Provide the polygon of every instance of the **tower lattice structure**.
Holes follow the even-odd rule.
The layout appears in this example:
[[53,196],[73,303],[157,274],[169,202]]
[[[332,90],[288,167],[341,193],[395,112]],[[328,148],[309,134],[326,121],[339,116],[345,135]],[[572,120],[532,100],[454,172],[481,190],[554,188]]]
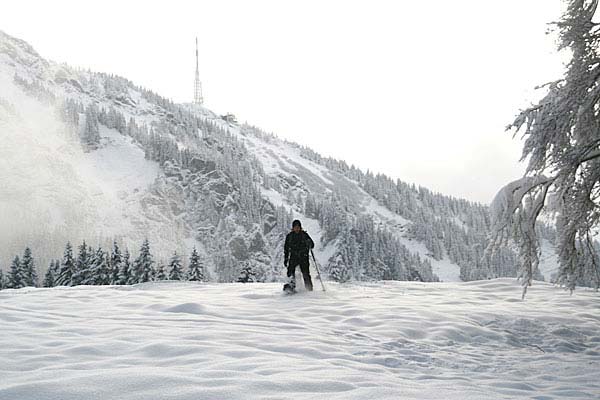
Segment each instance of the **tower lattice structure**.
[[202,86],[199,75],[198,51],[198,41],[196,37],[196,69],[195,73],[194,92],[194,103],[200,105],[204,104],[203,103]]

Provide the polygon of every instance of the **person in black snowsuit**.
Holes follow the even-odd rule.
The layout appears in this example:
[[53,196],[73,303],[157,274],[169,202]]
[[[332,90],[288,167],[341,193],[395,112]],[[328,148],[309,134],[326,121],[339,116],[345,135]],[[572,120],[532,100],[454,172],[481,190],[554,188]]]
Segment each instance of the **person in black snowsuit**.
[[309,267],[309,251],[314,247],[314,243],[308,233],[302,229],[300,220],[294,220],[292,224],[292,231],[287,234],[284,247],[284,264],[287,269],[287,276],[292,290],[295,289],[295,276],[296,266],[300,266],[306,290],[312,291],[313,287]]

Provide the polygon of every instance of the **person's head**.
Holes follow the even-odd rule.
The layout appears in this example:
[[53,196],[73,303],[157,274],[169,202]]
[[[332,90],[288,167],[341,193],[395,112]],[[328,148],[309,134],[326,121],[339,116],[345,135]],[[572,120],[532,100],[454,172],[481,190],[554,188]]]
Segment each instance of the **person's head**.
[[292,224],[292,230],[297,233],[301,231],[302,229],[301,222],[298,220],[294,220]]

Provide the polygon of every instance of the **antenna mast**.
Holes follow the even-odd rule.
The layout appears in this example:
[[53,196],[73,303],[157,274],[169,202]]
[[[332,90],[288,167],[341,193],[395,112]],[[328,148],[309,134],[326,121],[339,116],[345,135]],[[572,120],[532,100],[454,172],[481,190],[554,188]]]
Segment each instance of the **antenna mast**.
[[198,41],[196,36],[196,69],[195,73],[194,94],[194,103],[202,106],[203,102],[202,87],[199,76],[198,59]]

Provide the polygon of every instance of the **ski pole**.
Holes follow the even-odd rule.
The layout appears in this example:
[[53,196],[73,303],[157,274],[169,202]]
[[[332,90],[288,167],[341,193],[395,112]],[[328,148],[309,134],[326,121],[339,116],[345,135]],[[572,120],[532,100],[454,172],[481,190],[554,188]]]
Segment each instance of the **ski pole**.
[[322,288],[322,289],[325,293],[326,289],[324,283],[322,279],[321,274],[319,269],[318,264],[315,257],[313,252],[311,248],[310,250],[313,260],[314,264],[317,271],[317,276],[321,284]]

